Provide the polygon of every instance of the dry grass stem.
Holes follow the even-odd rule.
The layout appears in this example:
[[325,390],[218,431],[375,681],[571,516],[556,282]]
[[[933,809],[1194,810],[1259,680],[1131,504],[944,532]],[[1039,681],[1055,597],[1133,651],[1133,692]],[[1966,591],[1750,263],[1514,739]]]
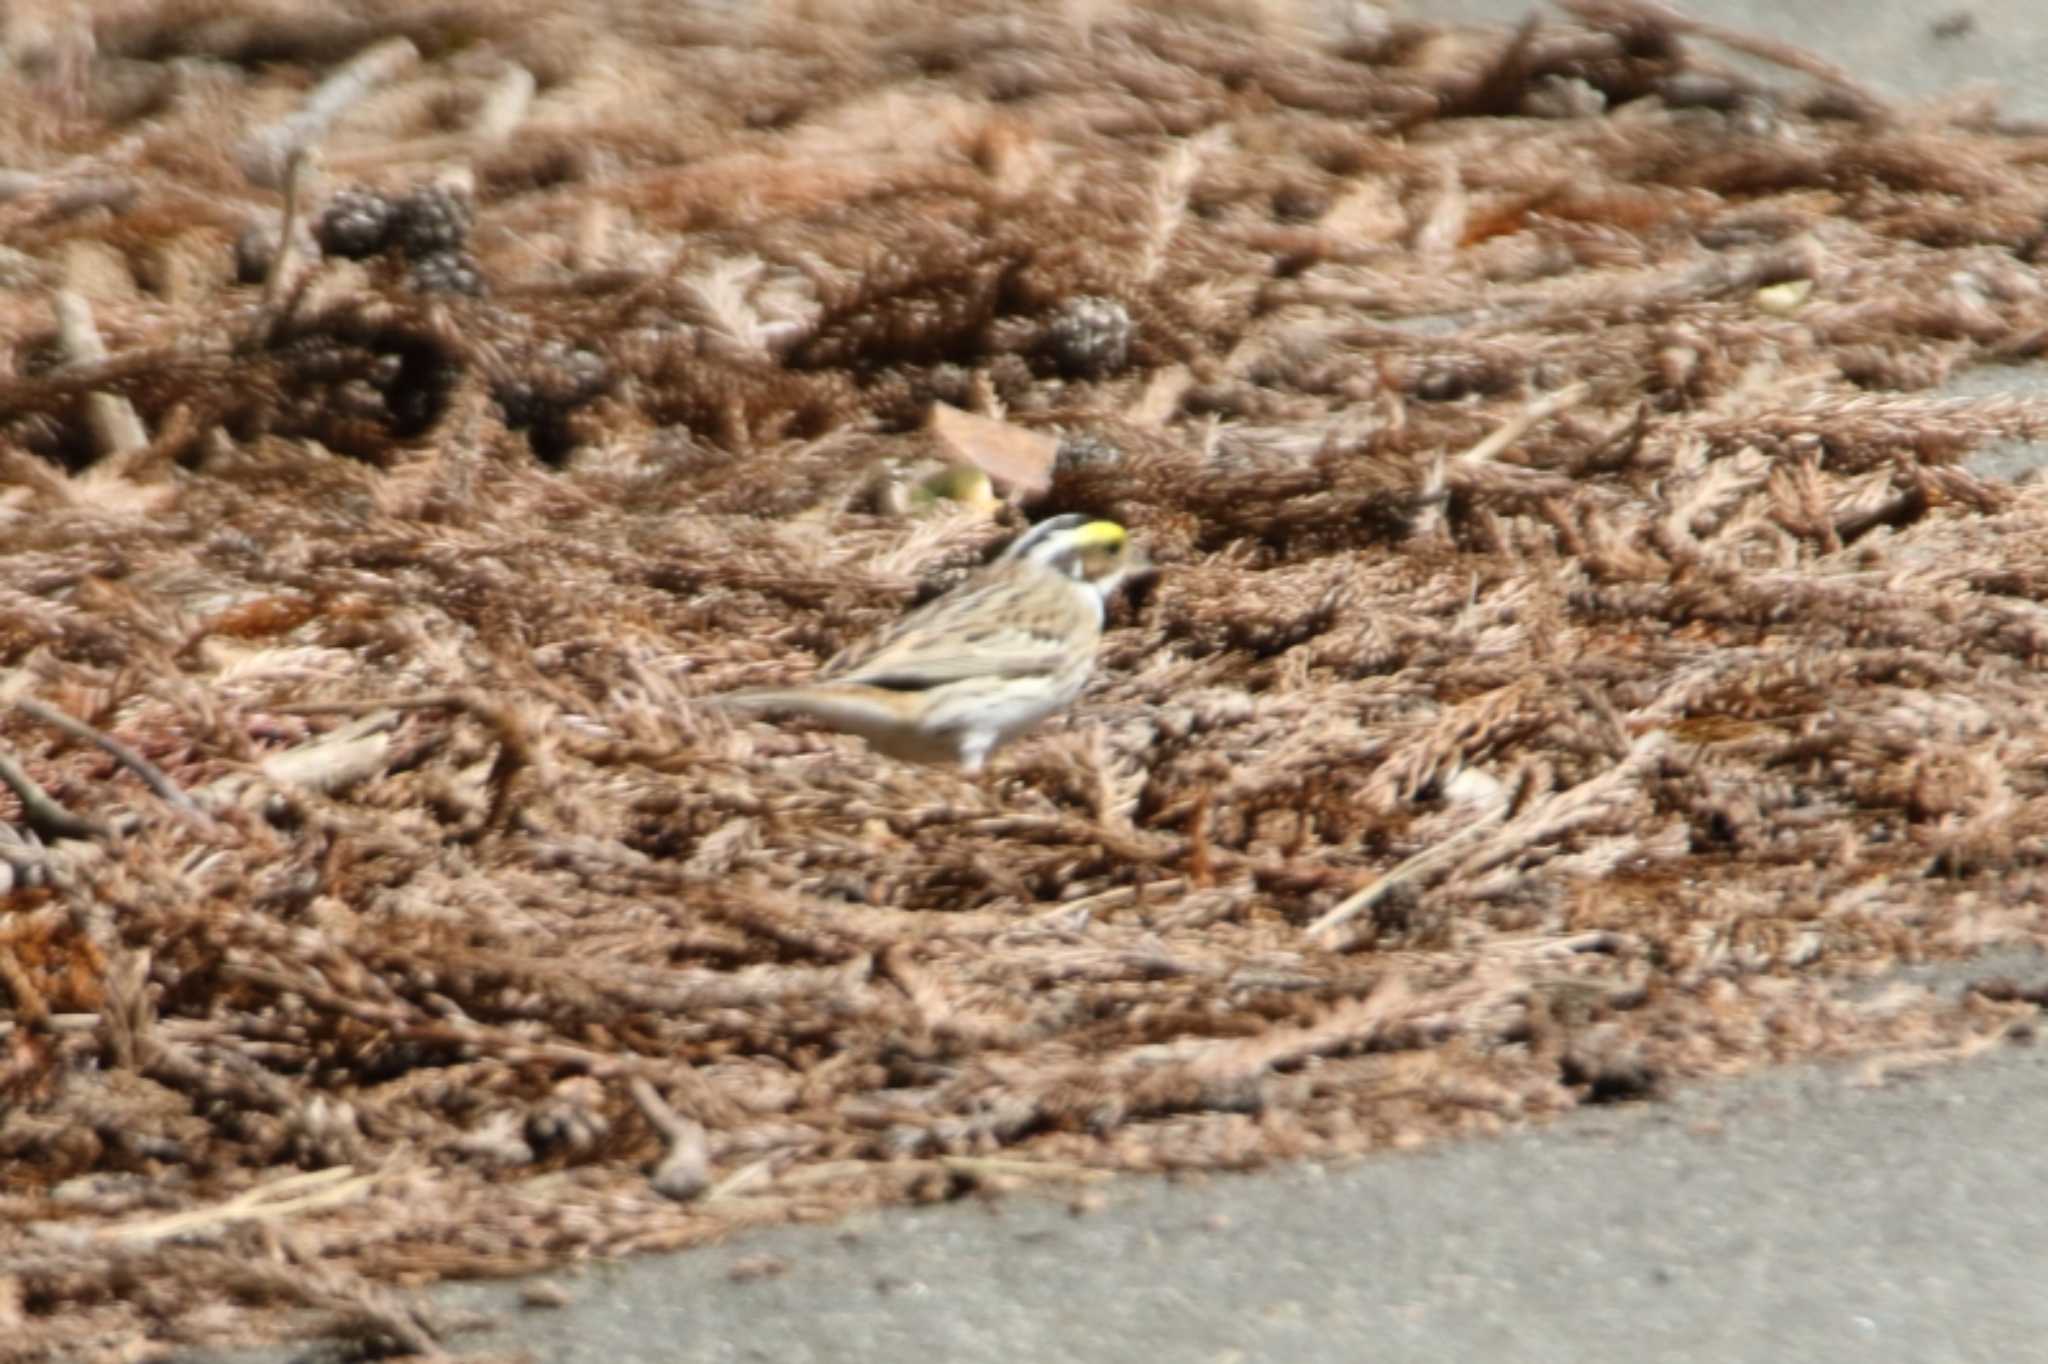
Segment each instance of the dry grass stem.
[[[96,392],[86,395],[86,419],[100,455],[119,457],[148,446],[149,436],[131,402],[120,395]],[[69,365],[88,370],[105,359],[106,351],[92,315],[90,302],[69,289],[56,292],[55,301],[60,347]]]
[[338,117],[368,97],[375,88],[395,79],[418,62],[420,54],[414,43],[406,37],[395,37],[371,45],[323,79],[292,115],[256,130],[244,139],[237,150],[237,163],[252,184],[268,189],[287,186],[294,161],[320,142]]

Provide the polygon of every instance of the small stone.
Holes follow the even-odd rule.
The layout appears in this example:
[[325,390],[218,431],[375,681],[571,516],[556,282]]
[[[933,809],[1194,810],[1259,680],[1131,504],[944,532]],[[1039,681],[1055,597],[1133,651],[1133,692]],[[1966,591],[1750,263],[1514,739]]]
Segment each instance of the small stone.
[[787,1273],[790,1267],[789,1262],[779,1257],[764,1254],[742,1258],[733,1262],[726,1275],[731,1282],[740,1283],[779,1277]]
[[573,1300],[568,1291],[551,1280],[542,1279],[526,1285],[520,1292],[519,1301],[521,1306],[530,1309],[558,1309],[566,1306]]
[[1073,378],[1100,379],[1127,367],[1134,327],[1127,308],[1116,299],[1091,294],[1069,299],[1045,331],[1042,349],[1063,374]]
[[1123,450],[1112,440],[1092,432],[1065,433],[1060,438],[1054,466],[1059,472],[1112,468],[1122,463],[1125,457]]

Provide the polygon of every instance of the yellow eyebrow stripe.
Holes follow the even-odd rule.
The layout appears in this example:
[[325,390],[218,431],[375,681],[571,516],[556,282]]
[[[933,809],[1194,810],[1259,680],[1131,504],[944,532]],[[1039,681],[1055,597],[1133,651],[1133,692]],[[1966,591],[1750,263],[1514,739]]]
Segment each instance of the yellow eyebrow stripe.
[[1127,538],[1126,529],[1116,522],[1105,520],[1094,520],[1072,531],[1072,542],[1083,547],[1107,547],[1122,544]]

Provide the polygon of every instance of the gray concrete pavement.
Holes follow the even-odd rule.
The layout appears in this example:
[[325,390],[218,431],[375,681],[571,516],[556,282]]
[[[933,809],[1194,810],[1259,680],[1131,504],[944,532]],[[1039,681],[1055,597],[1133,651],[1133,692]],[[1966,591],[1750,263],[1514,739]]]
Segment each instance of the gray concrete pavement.
[[[553,1275],[567,1307],[521,1311],[512,1285],[455,1285],[433,1295],[444,1307],[488,1311],[499,1328],[451,1345],[525,1351],[554,1364],[822,1364],[826,1361],[942,1360],[957,1364],[1293,1361],[1486,1362],[1815,1361],[1905,1364],[2042,1358],[2047,1337],[2048,1046],[2011,1046],[1979,1060],[1882,1080],[1856,1064],[1805,1067],[1683,1089],[1667,1101],[1585,1110],[1547,1128],[1324,1170],[1111,1183],[1098,1208],[1077,1216],[1064,1196],[877,1212],[837,1226],[763,1230],[714,1249]],[[2048,955],[2013,952],[1974,965],[1911,973],[1945,991],[1986,975],[2048,979]],[[187,1355],[183,1364],[278,1364],[310,1354]]]
[[[1989,84],[2001,89],[2001,107],[2015,118],[2048,119],[2048,6],[2037,0],[1665,0],[1682,13],[1740,31],[1780,39],[1819,55],[1881,94],[1910,99],[1945,94]],[[1556,13],[1529,0],[1408,0],[1405,13],[1455,20],[1514,22],[1532,12]]]
[[[1687,1090],[1668,1103],[1582,1114],[1546,1130],[1322,1171],[1115,1185],[1103,1211],[1077,1218],[1058,1202],[1023,1200],[870,1216],[845,1229],[783,1229],[704,1254],[601,1271],[576,1284],[570,1310],[529,1315],[500,1334],[562,1364],[920,1359],[967,1361],[1438,1361],[1954,1361],[2041,1358],[2048,1329],[2042,1248],[2048,1247],[2048,1050],[2027,1048],[1871,1089],[1853,1068],[1815,1068]],[[789,1265],[780,1278],[734,1283],[732,1265],[767,1255]],[[456,1300],[502,1303],[504,1291],[467,1289]]]

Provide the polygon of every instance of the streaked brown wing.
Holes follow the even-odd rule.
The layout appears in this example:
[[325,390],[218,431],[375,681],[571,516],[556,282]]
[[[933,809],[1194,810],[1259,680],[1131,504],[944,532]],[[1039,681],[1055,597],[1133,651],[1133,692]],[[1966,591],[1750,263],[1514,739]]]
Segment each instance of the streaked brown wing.
[[1089,644],[1100,626],[1087,601],[1074,591],[1024,592],[1010,584],[972,582],[908,614],[879,633],[844,650],[821,668],[819,680],[845,680],[893,690],[921,690],[975,676],[1019,677],[1053,674],[1070,665],[1076,635]]

